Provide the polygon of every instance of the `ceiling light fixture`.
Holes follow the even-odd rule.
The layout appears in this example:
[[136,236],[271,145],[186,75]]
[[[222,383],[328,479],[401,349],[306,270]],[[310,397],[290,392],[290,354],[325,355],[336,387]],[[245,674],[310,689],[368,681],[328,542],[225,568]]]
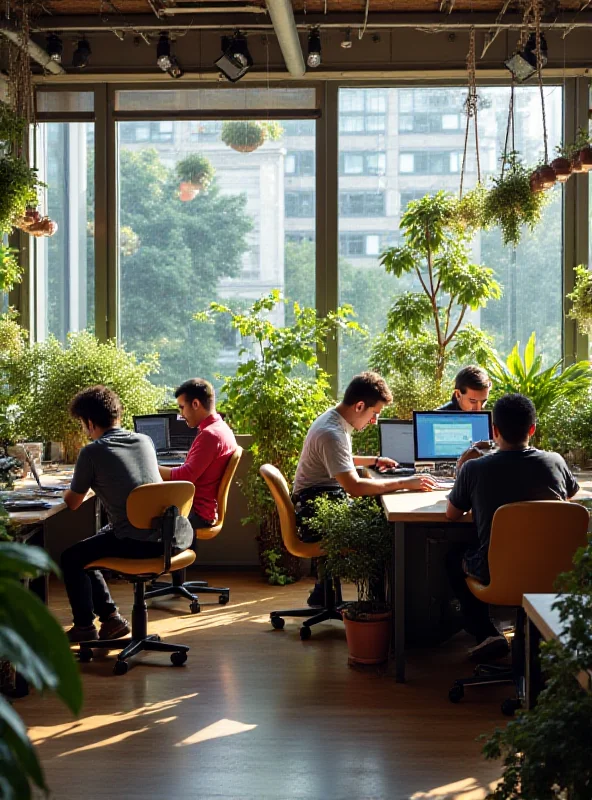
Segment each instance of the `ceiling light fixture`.
[[351,30],[349,27],[345,32],[344,37],[340,44],[341,48],[346,49],[351,49],[352,45],[351,34]]
[[47,38],[46,50],[51,60],[59,64],[62,62],[63,44],[61,39],[56,33],[50,33]]
[[170,58],[171,66],[167,71],[170,76],[175,79],[181,78],[183,76],[184,72],[180,66],[175,56],[171,54]]
[[[510,58],[504,62],[507,68],[518,83],[523,83],[535,74],[537,67],[536,42],[536,35],[532,33],[522,51],[518,51]],[[544,35],[540,34],[541,67],[545,66],[548,59],[547,55],[548,51],[547,44]]]
[[76,49],[73,54],[72,62],[72,66],[79,69],[87,68],[91,53],[92,53],[89,41],[84,37],[78,41]]
[[214,62],[219,71],[231,82],[236,82],[242,78],[253,64],[252,58],[248,49],[246,37],[237,30],[232,37],[222,37],[221,43],[221,47],[223,54],[219,59]]
[[168,32],[161,32],[157,46],[157,56],[156,61],[157,65],[163,72],[167,72],[172,67],[171,54],[171,46]]
[[312,68],[317,68],[321,63],[321,42],[319,29],[315,28],[309,32],[308,41],[308,46],[307,65]]

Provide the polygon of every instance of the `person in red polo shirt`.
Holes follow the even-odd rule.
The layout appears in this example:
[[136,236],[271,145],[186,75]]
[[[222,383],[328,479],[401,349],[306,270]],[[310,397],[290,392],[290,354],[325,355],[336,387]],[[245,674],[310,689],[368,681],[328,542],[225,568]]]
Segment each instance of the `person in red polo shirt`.
[[163,480],[182,480],[192,482],[195,486],[194,505],[188,518],[194,529],[214,526],[217,519],[217,493],[227,464],[237,445],[233,432],[216,411],[214,387],[207,381],[199,377],[187,381],[178,387],[175,393],[180,413],[190,428],[199,428],[199,432],[190,449],[184,464],[173,468],[158,466]]

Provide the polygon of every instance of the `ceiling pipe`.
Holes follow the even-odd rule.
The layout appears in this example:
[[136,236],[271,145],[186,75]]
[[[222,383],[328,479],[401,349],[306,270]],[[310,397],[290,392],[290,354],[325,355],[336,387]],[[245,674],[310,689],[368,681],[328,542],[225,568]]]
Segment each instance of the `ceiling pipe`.
[[287,69],[293,78],[302,78],[306,73],[304,59],[297,30],[292,6],[290,0],[265,0]]
[[266,14],[267,10],[263,7],[254,5],[247,4],[245,5],[238,5],[224,6],[220,5],[193,7],[172,7],[164,9],[159,13],[161,17],[168,16],[211,13],[245,13]]
[[[46,50],[29,38],[24,43],[31,58],[43,67],[47,71],[55,75],[61,74],[65,74],[64,68],[58,63],[50,58]],[[0,20],[0,32],[16,45],[20,47],[23,43],[23,37],[20,31],[8,21],[4,20]]]

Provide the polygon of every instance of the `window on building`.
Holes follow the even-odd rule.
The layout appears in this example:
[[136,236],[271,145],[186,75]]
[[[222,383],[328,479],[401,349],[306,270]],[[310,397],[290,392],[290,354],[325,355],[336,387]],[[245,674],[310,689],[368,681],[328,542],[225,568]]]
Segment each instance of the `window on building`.
[[380,233],[361,233],[349,232],[340,234],[339,241],[339,247],[340,255],[354,257],[358,257],[379,256],[387,244],[388,235]]
[[386,131],[387,91],[383,89],[358,89],[351,90],[351,95],[347,97],[340,97],[339,132],[344,135],[353,134],[366,134]]
[[339,161],[339,171],[341,175],[364,175],[373,176],[384,175],[386,171],[386,154],[362,151],[340,152]]
[[313,191],[287,191],[285,194],[285,217],[315,217],[315,212],[314,199],[315,195]]
[[[400,152],[399,157],[399,169],[400,173],[421,175],[428,174],[432,175],[453,174],[459,172],[462,159],[462,153],[455,151],[429,151]],[[472,162],[465,168],[468,170],[472,169]]]
[[173,142],[173,121],[164,121],[160,122],[127,122],[122,132],[122,141],[127,144],[138,143],[140,144],[149,142],[154,143],[169,143]]
[[287,153],[285,160],[285,174],[289,176],[301,177],[308,176],[313,176],[315,171],[315,151],[312,149],[301,151],[291,151]]
[[315,120],[302,120],[290,120],[283,123],[285,137],[300,136],[315,136]]
[[339,193],[339,212],[342,217],[381,217],[385,215],[385,192],[369,192],[359,191],[345,192]]

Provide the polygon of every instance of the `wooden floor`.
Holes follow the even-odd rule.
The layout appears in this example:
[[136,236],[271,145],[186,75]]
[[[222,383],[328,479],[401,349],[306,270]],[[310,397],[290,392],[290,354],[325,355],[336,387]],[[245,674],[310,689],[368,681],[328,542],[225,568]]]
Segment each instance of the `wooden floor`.
[[[113,656],[104,656],[82,666],[86,703],[79,719],[74,721],[54,697],[33,695],[15,702],[38,746],[53,797],[63,800],[98,800],[102,798],[194,798],[200,800],[288,800],[299,798],[310,800],[482,800],[501,768],[483,760],[476,737],[505,723],[498,706],[509,689],[473,690],[459,706],[450,704],[446,693],[453,678],[471,673],[464,653],[470,641],[461,635],[439,649],[419,650],[410,655],[407,685],[397,685],[393,678],[372,668],[356,669],[349,667],[342,623],[334,622],[317,627],[308,643],[299,641],[297,621],[288,622],[284,631],[273,631],[267,621],[270,609],[299,606],[307,595],[308,580],[289,587],[269,587],[255,573],[214,574],[200,576],[231,587],[231,601],[227,606],[205,605],[199,615],[189,615],[184,604],[174,602],[150,610],[150,629],[166,639],[192,646],[185,667],[173,668],[164,654],[142,656],[124,677],[112,675]],[[52,585],[52,608],[66,625],[69,621],[68,605],[59,585]],[[124,613],[129,611],[131,591],[127,583],[114,584],[114,595]]]

